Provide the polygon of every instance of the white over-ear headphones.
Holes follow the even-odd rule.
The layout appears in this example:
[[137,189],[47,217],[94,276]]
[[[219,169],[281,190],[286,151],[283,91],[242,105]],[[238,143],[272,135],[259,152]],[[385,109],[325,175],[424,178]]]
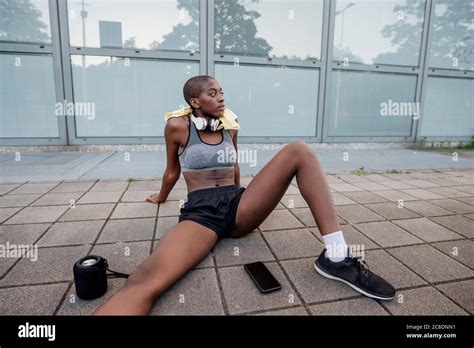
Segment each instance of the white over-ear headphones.
[[208,129],[212,131],[216,131],[220,124],[221,123],[219,119],[212,118],[209,122],[207,118],[203,117],[196,118],[192,113],[191,115],[191,119],[194,123],[195,124],[197,129],[200,130],[204,130]]

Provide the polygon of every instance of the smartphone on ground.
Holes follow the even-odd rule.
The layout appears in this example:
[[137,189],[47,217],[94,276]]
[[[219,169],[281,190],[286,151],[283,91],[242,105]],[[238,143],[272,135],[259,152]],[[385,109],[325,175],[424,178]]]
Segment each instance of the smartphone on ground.
[[244,268],[249,275],[252,279],[258,288],[262,293],[267,293],[281,289],[281,285],[268,269],[262,262],[256,262],[252,263],[246,264],[245,263]]

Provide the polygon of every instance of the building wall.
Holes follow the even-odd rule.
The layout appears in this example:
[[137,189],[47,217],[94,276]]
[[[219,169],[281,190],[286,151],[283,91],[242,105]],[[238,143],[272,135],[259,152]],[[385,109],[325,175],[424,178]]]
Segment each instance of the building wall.
[[225,92],[226,103],[240,118],[239,142],[284,142],[299,138],[311,142],[393,142],[449,140],[470,140],[474,135],[474,27],[473,22],[474,4],[472,0],[220,0],[145,0],[139,1],[81,0],[1,0],[0,8],[0,145],[163,144],[164,113],[185,106],[181,86],[193,75],[206,74],[216,77]]

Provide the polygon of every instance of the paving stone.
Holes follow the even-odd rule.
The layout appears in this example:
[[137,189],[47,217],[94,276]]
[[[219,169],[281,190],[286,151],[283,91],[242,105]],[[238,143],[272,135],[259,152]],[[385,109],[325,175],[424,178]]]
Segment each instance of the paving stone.
[[402,181],[397,181],[391,180],[389,181],[381,181],[379,182],[380,184],[389,188],[397,190],[402,189],[408,189],[415,188],[415,186],[414,186]]
[[368,265],[370,270],[376,274],[382,277],[392,284],[397,289],[422,285],[427,284],[425,281],[405,266],[385,251],[383,250],[370,250],[364,253],[364,260]]
[[42,194],[46,193],[56,186],[59,182],[53,182],[49,183],[27,183],[17,188],[10,193],[11,194],[16,194],[14,195],[23,194]]
[[474,185],[463,185],[455,187],[456,190],[460,191],[465,192],[471,195],[474,195]]
[[347,192],[343,194],[348,197],[352,200],[358,203],[377,203],[388,202],[388,200],[373,193],[365,191],[362,191],[358,192]]
[[26,194],[22,195],[9,195],[1,196],[0,199],[0,208],[15,207],[24,207],[30,204],[41,196],[41,194]]
[[342,184],[345,183],[344,181],[333,175],[326,175],[326,179],[329,184],[334,184],[338,183]]
[[331,188],[337,192],[345,192],[358,191],[362,191],[363,189],[354,185],[345,183],[339,183],[331,184],[332,183],[329,184],[330,188]]
[[91,181],[87,182],[88,181],[84,182],[64,182],[55,187],[51,192],[52,193],[57,193],[76,192],[83,192],[87,191],[93,186],[95,182]]
[[7,241],[12,244],[31,244],[35,242],[51,225],[49,222],[44,224],[33,224],[11,225],[4,225],[0,226],[0,244],[5,244]]
[[399,207],[398,203],[392,202],[387,203],[379,203],[365,204],[365,208],[366,207],[377,213],[385,218],[389,220],[398,219],[402,219],[419,217],[421,216],[410,210]]
[[[384,303],[384,305],[393,315],[466,315],[467,313],[454,303],[434,288],[432,287],[426,287],[422,288],[402,291],[396,295],[404,297],[398,297],[397,299],[390,302]],[[399,304],[399,299],[404,302],[400,303]]]
[[[159,208],[158,215],[159,217],[166,216],[179,216],[181,207],[183,207],[185,201],[166,201],[166,202],[159,204]],[[145,204],[152,205],[151,203],[147,203]]]
[[146,181],[135,181],[131,182],[127,189],[127,191],[147,191],[150,195],[150,191],[157,191],[161,190],[162,180],[154,180],[152,181],[148,180]]
[[294,307],[292,308],[283,309],[277,310],[272,310],[263,312],[253,313],[252,313],[248,315],[263,316],[308,316],[308,314],[305,309],[304,307]]
[[349,174],[344,174],[340,175],[337,175],[338,178],[348,183],[359,183],[370,182],[368,179],[363,176],[359,175]]
[[460,197],[456,199],[459,201],[470,205],[473,205],[474,207],[474,197]]
[[445,197],[452,198],[466,197],[470,196],[470,194],[462,191],[460,191],[454,188],[446,187],[435,187],[437,188],[433,188],[427,189],[430,191],[436,193]]
[[471,277],[474,275],[473,271],[441,252],[429,245],[423,245],[409,246],[386,250],[392,255],[419,275],[430,282],[438,282]]
[[458,241],[453,241],[433,243],[432,246],[442,251],[472,269],[474,269],[474,242],[470,240],[456,240]]
[[[458,182],[453,181],[445,178],[439,178],[437,179],[429,179],[425,180],[439,185],[440,186],[456,186],[463,185]],[[458,189],[457,187],[456,189]]]
[[362,189],[369,191],[375,191],[386,190],[390,188],[379,183],[372,182],[368,182],[366,183],[359,183],[353,184],[356,186]]
[[133,218],[152,217],[156,217],[158,205],[149,203],[118,203],[110,219]]
[[357,296],[360,294],[342,282],[331,280],[319,275],[314,268],[315,257],[305,259],[282,261],[281,264],[286,271],[290,279],[297,289],[306,303],[312,303],[322,301],[334,300]]
[[307,229],[295,229],[291,230],[287,230],[266,232],[262,234],[279,260],[285,259],[307,257],[311,256],[315,257],[321,253],[323,246],[313,234]]
[[122,193],[121,191],[112,191],[108,192],[104,191],[105,192],[89,192],[82,196],[78,202],[77,200],[77,204],[81,204],[102,203],[113,203],[118,202]]
[[119,242],[111,244],[101,244],[95,245],[90,254],[98,255],[107,258],[110,269],[118,272],[131,274],[148,256],[149,258],[151,247],[151,241],[142,241],[140,242]]
[[439,194],[429,191],[426,189],[410,189],[406,190],[400,190],[400,192],[403,192],[415,197],[419,199],[427,200],[436,199],[440,199],[445,198],[445,197]]
[[428,201],[409,201],[403,203],[404,207],[415,212],[415,213],[419,214],[423,216],[437,216],[448,215],[453,214],[453,213],[449,211],[431,203]]
[[108,286],[105,294],[100,297],[96,299],[90,300],[83,300],[78,297],[76,291],[75,284],[73,284],[71,288],[68,292],[57,314],[61,316],[76,315],[92,315],[95,310],[119,290],[121,289],[126,282],[126,279],[122,278],[108,278],[107,281]]
[[20,186],[20,184],[0,184],[0,195],[4,195],[8,193],[14,189]]
[[146,197],[147,197],[152,193],[149,191],[125,191],[125,192],[119,201],[124,202],[142,202],[146,201]]
[[375,194],[387,199],[388,200],[394,202],[399,202],[400,200],[404,201],[408,201],[419,200],[419,199],[405,192],[400,191],[396,190],[388,190],[384,191],[378,191],[374,192]]
[[38,200],[31,205],[34,206],[39,206],[60,205],[70,205],[76,203],[78,198],[84,193],[80,192],[69,192],[67,193],[50,193],[46,194]]
[[444,199],[440,200],[432,200],[431,203],[435,204],[441,207],[456,213],[462,213],[460,214],[470,213],[474,213],[474,206],[452,199]]
[[128,182],[120,181],[98,181],[90,190],[90,192],[112,191],[123,191],[127,188],[128,184]]
[[334,205],[345,205],[356,204],[358,203],[352,200],[345,196],[350,193],[362,193],[362,191],[360,192],[348,192],[343,195],[341,193],[337,193],[337,192],[332,193],[332,197],[334,202]]
[[436,288],[459,305],[461,306],[471,314],[474,314],[474,303],[473,299],[474,289],[474,280],[466,280],[452,283],[444,284],[437,285]]
[[37,248],[37,261],[32,258],[22,258],[14,267],[0,282],[0,286],[45,283],[50,282],[73,281],[73,273],[72,271],[74,263],[82,257],[87,255],[90,246],[84,245],[82,246],[51,248]]
[[426,218],[416,218],[418,219],[397,220],[393,222],[398,225],[407,230],[413,234],[424,240],[428,242],[434,242],[438,241],[456,239],[460,239],[464,237],[447,229],[442,226],[431,221]]
[[218,266],[224,266],[249,263],[259,261],[270,261],[275,260],[273,256],[259,233],[250,233],[244,237],[235,239],[231,238],[223,239],[215,246],[214,251],[216,262]]
[[14,224],[35,223],[55,222],[68,208],[68,206],[49,206],[45,207],[27,207],[13,217],[8,220],[5,224]]
[[290,285],[283,273],[276,263],[264,263],[270,271],[283,287],[279,290],[271,293],[265,294],[260,293],[257,287],[253,282],[242,266],[232,267],[227,267],[218,269],[224,295],[230,315],[245,313],[245,312],[265,310],[275,308],[280,308],[294,304],[295,306],[301,303],[297,295]]
[[352,299],[310,306],[309,309],[312,315],[348,315],[352,316],[375,315],[389,315],[376,301],[368,298],[355,298],[357,299]]
[[397,180],[392,180],[389,178],[383,175],[377,174],[367,174],[369,175],[364,175],[364,178],[368,179],[370,181],[382,183],[382,182],[391,181],[399,181]]
[[[357,250],[360,248],[368,249],[379,248],[380,246],[375,243],[368,238],[360,232],[350,225],[344,225],[340,227],[343,232],[346,243],[351,246]],[[320,237],[321,242],[324,244],[322,237]]]
[[179,223],[178,218],[178,216],[171,216],[169,217],[158,217],[156,229],[155,239],[159,239],[163,237],[168,231],[174,227]]
[[395,225],[389,221],[385,221],[381,222],[376,222],[356,224],[355,227],[361,231],[367,236],[378,244],[384,247],[391,247],[405,245],[415,244],[419,243],[423,243],[423,241],[407,232],[401,228]]
[[153,237],[155,225],[155,218],[143,218],[139,219],[127,219],[109,220],[105,226],[97,242],[98,243],[102,243],[124,241],[151,240]]
[[0,223],[3,223],[12,216],[22,209],[23,208],[18,207],[16,208],[4,208],[0,209]]
[[462,216],[457,215],[455,216],[433,217],[429,219],[433,221],[454,231],[461,235],[462,235],[468,238],[474,238],[474,229],[472,221]]
[[53,225],[43,237],[38,242],[38,246],[42,247],[47,246],[52,246],[86,244],[92,244],[98,235],[100,230],[106,220],[95,220],[93,221],[60,222]]
[[280,202],[287,208],[299,208],[308,207],[308,205],[304,199],[301,194],[297,194],[293,195],[285,194],[282,198]]
[[360,205],[348,205],[346,206],[340,206],[336,207],[337,213],[345,220],[351,223],[367,222],[384,220],[384,218],[379,215]]
[[288,229],[304,227],[304,225],[291,213],[287,210],[275,210],[270,213],[270,215],[260,224],[259,229],[263,231],[267,230]]
[[0,313],[3,315],[26,315],[30,316],[43,315],[49,316],[53,315],[56,309],[69,285],[68,283],[60,283],[58,284],[54,284],[30,286],[17,287],[0,289]]
[[115,204],[91,204],[89,205],[75,205],[74,208],[69,208],[65,215],[61,217],[60,221],[67,221],[90,220],[99,220],[108,218]]
[[431,188],[438,187],[439,185],[435,183],[428,181],[418,179],[414,179],[412,180],[403,180],[401,181],[405,183],[411,185],[415,187],[422,188]]
[[216,274],[214,269],[202,269],[189,272],[169,289],[157,299],[150,314],[153,315],[224,315],[224,311],[218,285]]

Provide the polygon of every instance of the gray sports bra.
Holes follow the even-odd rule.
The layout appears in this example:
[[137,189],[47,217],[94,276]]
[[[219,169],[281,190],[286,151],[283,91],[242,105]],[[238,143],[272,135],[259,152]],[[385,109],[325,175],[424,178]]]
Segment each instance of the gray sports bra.
[[232,168],[237,162],[237,154],[229,130],[222,130],[222,139],[220,143],[216,144],[209,144],[204,142],[200,137],[197,128],[188,116],[189,129],[187,142],[183,151],[179,156],[178,155],[182,172],[189,171],[197,171],[217,169],[225,169]]

